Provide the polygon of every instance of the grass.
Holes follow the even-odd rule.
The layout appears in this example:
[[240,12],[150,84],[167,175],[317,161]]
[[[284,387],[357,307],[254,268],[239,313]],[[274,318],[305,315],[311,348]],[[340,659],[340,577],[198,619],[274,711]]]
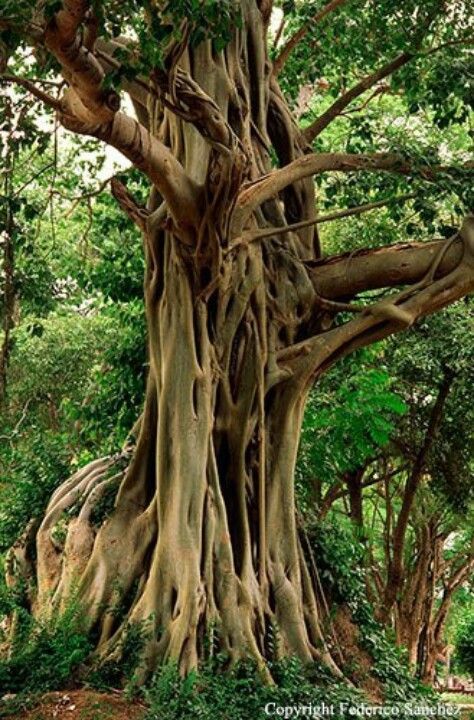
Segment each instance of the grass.
[[441,697],[444,702],[450,704],[459,704],[474,705],[474,695],[472,695],[460,692],[458,693],[450,692],[442,693]]

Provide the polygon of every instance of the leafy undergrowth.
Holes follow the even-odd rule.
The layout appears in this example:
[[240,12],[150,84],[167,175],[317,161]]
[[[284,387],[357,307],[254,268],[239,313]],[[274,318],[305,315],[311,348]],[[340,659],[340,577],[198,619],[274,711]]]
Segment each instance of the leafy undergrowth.
[[441,695],[442,700],[447,703],[454,704],[460,704],[471,705],[474,709],[474,695],[466,693],[460,692],[443,692]]
[[[72,602],[61,615],[56,615],[46,621],[35,621],[21,605],[21,592],[9,593],[0,587],[0,615],[9,615],[13,624],[7,651],[1,652],[2,639],[0,630],[0,687],[3,694],[46,692],[64,687],[73,687],[79,670],[90,654],[92,647],[82,628],[82,614],[80,608]],[[2,642],[7,647],[5,635]]]
[[[10,717],[16,720],[45,720],[49,718],[67,718],[73,720],[178,720],[195,717],[204,720],[263,720],[278,708],[326,705],[334,708],[331,718],[342,718],[341,706],[357,707],[361,704],[396,703],[432,704],[435,695],[408,673],[405,653],[396,648],[384,629],[374,621],[372,608],[367,599],[361,557],[364,549],[349,527],[336,529],[330,519],[323,523],[309,524],[306,539],[318,556],[320,573],[331,607],[332,626],[338,638],[337,647],[331,647],[335,637],[326,629],[331,650],[341,652],[341,667],[353,684],[339,681],[318,665],[305,668],[294,658],[268,665],[276,685],[269,686],[260,681],[257,669],[251,662],[228,669],[227,658],[219,653],[216,633],[212,633],[203,644],[207,659],[197,672],[183,679],[174,665],[163,666],[144,688],[136,689],[135,676],[140,673],[141,650],[148,631],[147,625],[130,627],[126,634],[120,662],[93,663],[93,642],[87,639],[82,624],[83,612],[73,601],[60,616],[54,616],[47,621],[34,621],[25,609],[25,591],[19,587],[13,592],[0,583],[0,616],[15,617],[15,638],[8,654],[2,652],[2,641],[0,629],[0,697],[7,696],[0,704],[0,717]],[[275,627],[267,650],[275,655],[279,643],[278,631]],[[114,608],[118,620],[123,619],[123,608]]]
[[[147,633],[147,625],[130,627],[125,636],[120,662],[93,664],[93,643],[86,638],[82,624],[83,613],[73,601],[61,616],[54,616],[47,621],[34,621],[25,609],[21,589],[13,592],[0,584],[0,615],[15,617],[15,638],[8,654],[2,652],[2,640],[0,636],[0,697],[7,695],[6,701],[0,703],[0,717],[30,720],[67,717],[71,720],[120,720],[125,717],[147,720],[180,720],[188,718],[207,720],[262,720],[270,715],[264,708],[326,705],[334,708],[331,718],[341,718],[340,705],[357,706],[361,704],[413,702],[429,703],[435,698],[408,673],[405,658],[394,646],[381,627],[374,621],[372,609],[367,601],[363,576],[359,563],[361,549],[349,531],[336,533],[330,523],[309,527],[308,539],[318,553],[321,575],[327,587],[331,604],[342,612],[346,634],[341,666],[353,684],[337,680],[318,664],[305,668],[295,659],[270,662],[269,668],[276,685],[270,686],[261,681],[256,666],[248,663],[229,668],[227,658],[218,652],[215,632],[204,643],[207,658],[197,672],[182,679],[173,664],[162,667],[144,688],[136,689],[135,677],[142,674],[140,664],[141,652]],[[268,651],[275,654],[279,643],[278,632],[275,628]],[[336,626],[339,618],[332,616]]]

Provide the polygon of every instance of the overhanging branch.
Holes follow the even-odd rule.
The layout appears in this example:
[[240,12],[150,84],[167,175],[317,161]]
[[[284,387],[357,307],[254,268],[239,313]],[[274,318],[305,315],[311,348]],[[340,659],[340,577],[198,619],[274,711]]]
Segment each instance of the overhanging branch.
[[[437,270],[438,277],[411,294],[403,291],[366,308],[349,321],[328,331],[286,348],[279,353],[278,361],[281,366],[300,376],[304,382],[309,382],[321,372],[343,356],[402,330],[422,317],[435,312],[474,291],[474,216],[469,216],[464,221],[459,233],[462,243],[453,243],[442,259]],[[383,279],[379,280],[377,287],[404,284],[420,281],[429,271],[431,263],[435,262],[441,248],[439,244],[429,243],[438,247],[436,251],[433,247],[428,255],[424,246],[419,247],[419,256],[424,261],[398,264],[393,267],[393,276],[388,267]],[[374,275],[369,271],[364,289],[368,289],[374,282]],[[347,292],[351,292],[351,284],[347,283]]]
[[199,190],[170,150],[147,130],[141,123],[119,111],[119,96],[113,91],[104,89],[105,71],[91,47],[85,46],[91,33],[83,31],[90,8],[89,0],[64,0],[61,8],[46,25],[43,37],[44,45],[60,64],[68,87],[61,98],[56,100],[45,93],[29,80],[6,76],[6,80],[20,84],[49,106],[56,110],[60,121],[65,128],[77,133],[97,138],[116,148],[120,152],[148,177],[164,198],[174,221],[174,230],[186,241],[190,241],[191,227],[199,225],[199,213],[198,204]]
[[416,175],[431,182],[442,172],[448,172],[450,168],[439,166],[426,166],[418,167],[400,154],[388,153],[359,154],[343,153],[324,153],[303,155],[282,168],[274,171],[251,183],[244,185],[239,196],[234,214],[234,223],[237,230],[241,228],[252,212],[264,202],[278,194],[288,186],[302,179],[325,172],[333,171],[350,172],[387,172],[404,175]]
[[[420,281],[426,274],[437,256],[446,245],[446,239],[423,243],[417,242],[392,245],[374,249],[364,249],[306,263],[313,283],[319,295],[329,299],[354,296],[366,291],[412,284]],[[460,238],[446,250],[437,270],[436,277],[443,276],[454,270],[460,264],[463,254],[463,244]]]

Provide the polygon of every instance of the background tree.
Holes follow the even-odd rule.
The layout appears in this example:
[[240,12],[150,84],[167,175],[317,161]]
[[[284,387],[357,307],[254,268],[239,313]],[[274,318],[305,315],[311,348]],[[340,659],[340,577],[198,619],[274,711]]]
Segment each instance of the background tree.
[[[448,642],[447,625],[453,601],[471,577],[473,568],[472,525],[472,461],[469,454],[472,429],[469,389],[472,383],[469,342],[465,324],[470,322],[469,305],[463,302],[422,323],[418,331],[379,346],[363,358],[353,358],[332,370],[313,393],[303,432],[298,476],[306,515],[320,521],[329,515],[336,519],[341,512],[351,520],[355,540],[362,545],[366,578],[366,588],[379,620],[393,631],[399,645],[406,648],[411,669],[427,682],[433,682],[437,659],[445,660]],[[316,496],[307,494],[310,487],[317,489]]]
[[[64,604],[75,587],[103,655],[118,654],[129,625],[153,618],[145,653],[148,670],[167,658],[178,661],[183,672],[197,665],[207,627],[217,626],[222,647],[232,661],[251,655],[265,672],[268,634],[275,623],[279,629],[279,653],[324,661],[336,673],[340,673],[326,646],[314,586],[296,530],[293,477],[304,405],[311,386],[332,364],[352,351],[398,331],[465,295],[473,286],[473,220],[460,218],[466,209],[466,157],[440,157],[439,147],[413,154],[390,146],[390,133],[377,144],[370,131],[358,131],[344,147],[322,148],[317,138],[354,101],[402,66],[435,67],[440,52],[461,54],[469,41],[468,8],[437,2],[355,7],[350,3],[306,4],[318,22],[307,18],[295,37],[284,38],[291,50],[312,32],[334,34],[336,52],[320,59],[334,62],[335,74],[353,57],[341,83],[342,95],[304,129],[297,126],[283,93],[281,54],[273,66],[266,49],[273,5],[268,1],[139,4],[127,3],[116,8],[76,0],[35,5],[27,0],[20,4],[5,3],[0,20],[8,63],[2,79],[24,89],[53,110],[64,129],[100,140],[120,151],[147,179],[151,192],[145,207],[120,181],[113,181],[113,193],[123,209],[143,231],[146,263],[145,282],[149,367],[144,410],[132,433],[138,441],[125,471],[122,466],[131,451],[97,460],[77,472],[53,494],[36,536],[37,562],[31,573],[38,580],[31,607],[36,614]],[[398,181],[379,184],[388,194],[369,202],[365,174],[385,173],[407,179],[414,204],[419,182],[434,184],[455,196],[449,239],[360,250],[325,258],[315,226],[329,218],[317,214],[313,178],[336,172],[360,178],[356,191],[368,201],[329,217],[356,214],[397,199]],[[436,100],[445,123],[464,122],[462,82],[454,88],[454,105]],[[94,507],[114,488],[117,492],[115,508],[105,522],[94,522]],[[14,65],[26,46],[35,48],[37,65],[19,76]],[[389,52],[403,50],[403,61],[386,58],[390,67],[376,67],[348,90],[345,86]],[[421,84],[424,113],[428,113],[443,82]],[[29,553],[29,536],[14,547],[8,564],[11,569]],[[417,89],[409,73],[405,78],[404,112],[412,110]],[[64,545],[55,543],[54,530],[62,515],[71,509]],[[66,82],[52,95],[43,81],[47,72],[60,73]],[[122,89],[131,96],[137,117],[120,109]],[[284,4],[292,22],[300,19],[301,4]],[[374,29],[391,27],[381,46]],[[121,618],[107,609],[118,604],[125,609]],[[367,36],[374,44],[367,53]]]

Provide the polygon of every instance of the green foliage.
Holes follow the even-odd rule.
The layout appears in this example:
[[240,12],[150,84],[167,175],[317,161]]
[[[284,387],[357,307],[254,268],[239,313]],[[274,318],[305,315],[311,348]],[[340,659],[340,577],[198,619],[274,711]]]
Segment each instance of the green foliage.
[[430,488],[440,500],[457,513],[466,514],[473,499],[472,468],[472,455],[474,424],[474,415],[471,390],[474,380],[472,361],[473,345],[472,323],[473,317],[471,300],[467,299],[456,303],[435,316],[423,320],[402,338],[394,338],[390,343],[393,371],[400,379],[400,391],[409,409],[399,424],[398,436],[406,449],[406,456],[413,457],[422,443],[431,411],[446,372],[451,373],[454,379],[444,410],[436,441],[426,462],[431,478]]
[[[315,102],[311,109],[317,114],[333,101],[342,91],[404,52],[414,54],[414,60],[385,80],[387,90],[401,94],[409,112],[427,115],[430,110],[434,110],[434,121],[440,128],[464,119],[470,101],[465,103],[469,90],[469,54],[461,43],[470,36],[469,6],[452,1],[446,4],[431,0],[422,3],[417,0],[396,4],[388,0],[376,3],[357,2],[343,5],[317,23],[311,23],[311,18],[326,4],[317,0],[289,2],[282,5],[286,20],[285,37],[289,36],[304,23],[308,23],[309,31],[306,42],[299,44],[286,66],[282,81],[287,93],[294,98],[302,83],[315,84]],[[361,105],[358,98],[353,105]],[[317,42],[317,53],[313,50]]]
[[149,631],[146,623],[127,624],[119,650],[119,659],[108,659],[93,666],[84,678],[87,685],[101,691],[105,691],[111,688],[120,688],[126,683],[126,689],[133,693],[134,689],[135,674],[142,665],[142,652],[145,640]]
[[137,330],[142,320],[142,310],[135,304],[102,308],[85,316],[75,313],[38,318],[30,317],[15,330],[9,377],[10,404],[3,411],[2,443],[0,450],[0,551],[8,548],[21,533],[31,517],[40,517],[53,490],[76,469],[90,459],[120,447],[137,416],[142,399],[143,375],[142,335]]
[[[142,295],[144,265],[140,234],[119,209],[108,193],[102,193],[88,203],[78,204],[73,198],[95,191],[94,173],[100,171],[103,161],[95,143],[73,143],[54,169],[54,157],[33,138],[29,154],[20,150],[15,179],[22,192],[15,194],[15,280],[16,302],[21,310],[11,337],[11,352],[8,370],[7,401],[0,409],[1,440],[0,447],[0,550],[9,547],[23,530],[31,517],[41,515],[52,491],[74,471],[92,458],[118,450],[139,414],[143,397],[145,370],[145,328]],[[127,173],[127,182],[139,199],[144,195],[143,184],[134,173]],[[50,195],[50,185],[53,181],[59,195]],[[82,174],[78,183],[70,170]]]
[[80,425],[80,434],[84,447],[91,443],[107,452],[114,452],[121,446],[139,415],[141,405],[143,401],[146,371],[145,330],[144,308],[142,302],[135,300],[127,303],[108,304],[103,310],[103,314],[114,322],[117,332],[114,342],[108,344],[102,355],[102,362],[91,369],[89,393],[81,407],[72,409],[74,417]]
[[308,529],[308,535],[313,551],[318,563],[318,569],[323,585],[335,607],[341,604],[349,608],[353,621],[357,624],[361,645],[371,656],[373,662],[369,673],[383,684],[385,700],[389,702],[402,702],[430,695],[430,691],[416,680],[409,671],[406,654],[402,648],[396,646],[393,639],[384,627],[375,620],[373,608],[367,597],[366,575],[364,568],[365,545],[356,541],[349,521],[339,518],[311,524]]
[[260,680],[258,669],[251,663],[238,665],[228,668],[224,658],[218,656],[209,660],[200,668],[198,673],[193,672],[184,679],[180,677],[177,667],[171,664],[163,666],[153,679],[151,685],[145,692],[145,699],[150,707],[145,720],[180,720],[185,717],[196,717],[205,720],[213,720],[217,717],[223,720],[241,720],[245,719],[262,720],[267,716],[265,709],[266,703],[274,703],[278,706],[295,704],[302,705],[334,704],[336,711],[335,717],[341,717],[338,711],[339,703],[347,702],[352,705],[362,702],[365,695],[342,682],[338,682],[318,665],[306,670],[296,658],[270,664],[270,670],[276,682],[276,686],[268,686]]
[[233,0],[172,0],[157,4],[148,0],[128,0],[115,5],[113,14],[105,13],[101,3],[94,3],[97,16],[100,22],[100,31],[105,37],[114,38],[131,31],[138,42],[140,54],[130,52],[126,49],[119,49],[115,56],[122,64],[107,75],[104,86],[119,88],[122,78],[132,78],[139,74],[149,75],[151,71],[165,66],[167,45],[172,41],[188,40],[192,46],[196,46],[206,40],[211,40],[216,51],[221,51],[231,39],[235,24],[240,25],[241,21],[239,4]]
[[298,473],[304,485],[304,478],[312,475],[326,479],[337,480],[344,472],[358,468],[375,455],[378,450],[387,444],[394,431],[396,419],[407,410],[401,397],[394,389],[394,382],[381,362],[381,353],[376,350],[367,350],[343,361],[320,381],[310,397],[305,414],[301,441]]
[[43,692],[65,686],[71,683],[81,665],[88,657],[92,649],[82,627],[83,611],[72,601],[62,614],[56,614],[49,620],[34,621],[20,606],[15,608],[15,618],[17,625],[13,644],[7,657],[0,655],[0,686],[4,692],[11,693],[41,691]]
[[40,517],[53,491],[70,472],[69,453],[66,439],[55,433],[42,431],[31,431],[27,442],[17,444],[11,449],[7,448],[0,454],[7,470],[0,485],[0,552],[7,550],[21,534],[31,519]]
[[470,675],[474,675],[474,607],[471,601],[471,606],[461,620],[457,628],[455,638],[455,661],[460,670]]

